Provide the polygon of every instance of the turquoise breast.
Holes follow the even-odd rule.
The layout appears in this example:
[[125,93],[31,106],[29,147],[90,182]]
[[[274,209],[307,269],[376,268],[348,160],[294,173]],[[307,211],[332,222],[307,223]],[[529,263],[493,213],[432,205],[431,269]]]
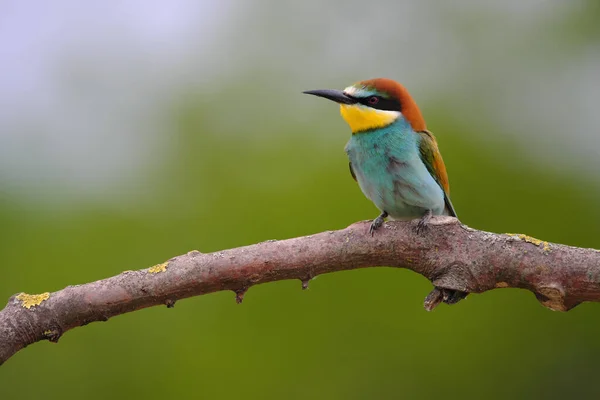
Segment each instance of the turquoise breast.
[[432,210],[434,215],[441,215],[445,214],[444,192],[437,182],[433,178],[420,158],[419,147],[420,135],[414,132],[408,123],[401,117],[390,126],[370,131],[354,134],[346,146],[346,151],[360,187],[364,194],[382,211],[386,211],[392,219],[404,220],[422,217],[428,210]]

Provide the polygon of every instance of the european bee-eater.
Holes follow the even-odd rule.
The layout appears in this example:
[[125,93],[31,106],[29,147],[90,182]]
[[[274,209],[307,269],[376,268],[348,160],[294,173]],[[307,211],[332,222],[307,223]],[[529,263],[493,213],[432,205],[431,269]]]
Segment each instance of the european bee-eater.
[[339,103],[342,116],[351,128],[352,135],[345,149],[350,161],[350,172],[359,185],[362,191],[377,207],[382,212],[372,223],[370,227],[371,235],[381,226],[387,217],[396,220],[406,220],[420,218],[417,228],[418,233],[424,229],[432,215],[446,215],[457,217],[449,196],[449,184],[446,169],[434,135],[426,129],[426,124],[418,107],[404,86],[390,79],[379,78],[359,82],[342,90],[311,90],[303,93],[319,96]]

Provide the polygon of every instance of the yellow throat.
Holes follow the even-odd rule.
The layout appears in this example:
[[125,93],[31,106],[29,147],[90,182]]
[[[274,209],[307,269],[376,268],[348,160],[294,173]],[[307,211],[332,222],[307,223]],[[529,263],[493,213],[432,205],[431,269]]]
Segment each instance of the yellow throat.
[[340,113],[351,129],[352,133],[357,133],[363,131],[385,127],[391,124],[400,116],[400,112],[394,111],[380,110],[354,104],[350,105],[346,104],[340,104]]

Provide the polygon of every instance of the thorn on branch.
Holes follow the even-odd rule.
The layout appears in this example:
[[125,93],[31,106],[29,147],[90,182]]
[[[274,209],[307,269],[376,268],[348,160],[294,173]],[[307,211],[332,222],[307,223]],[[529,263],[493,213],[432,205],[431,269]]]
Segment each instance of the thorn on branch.
[[59,330],[53,329],[49,330],[47,330],[43,332],[44,338],[53,343],[57,343],[62,334]]
[[434,288],[426,297],[424,301],[424,307],[426,311],[433,311],[443,300],[443,295],[442,290],[436,287],[434,287]]
[[312,272],[308,272],[310,273],[303,279],[301,279],[302,286],[302,290],[307,290],[309,287],[309,283],[314,277],[313,273]]
[[307,290],[309,288],[309,284],[310,278],[306,278],[306,279],[301,280],[302,286],[302,290]]
[[443,302],[450,305],[455,304],[466,297],[468,293],[456,290],[436,287],[427,295],[424,301],[424,307],[427,311],[431,311],[437,307],[441,302]]
[[444,294],[443,302],[450,305],[455,304],[464,299],[465,299],[468,294],[467,292],[463,292],[458,290],[448,289],[442,289],[443,294]]
[[172,299],[166,299],[165,302],[166,307],[169,308],[173,308],[175,305],[176,301]]
[[246,287],[242,288],[235,291],[236,296],[235,299],[237,304],[242,304],[246,291],[247,293],[248,288]]

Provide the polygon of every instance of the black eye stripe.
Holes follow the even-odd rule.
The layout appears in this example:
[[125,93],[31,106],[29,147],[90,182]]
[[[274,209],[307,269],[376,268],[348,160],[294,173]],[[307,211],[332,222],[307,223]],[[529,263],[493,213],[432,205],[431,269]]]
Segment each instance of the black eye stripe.
[[384,98],[380,96],[376,96],[379,100],[377,104],[373,105],[369,103],[369,98],[373,96],[371,96],[364,98],[355,98],[359,103],[375,109],[390,111],[401,111],[401,104],[397,100]]

